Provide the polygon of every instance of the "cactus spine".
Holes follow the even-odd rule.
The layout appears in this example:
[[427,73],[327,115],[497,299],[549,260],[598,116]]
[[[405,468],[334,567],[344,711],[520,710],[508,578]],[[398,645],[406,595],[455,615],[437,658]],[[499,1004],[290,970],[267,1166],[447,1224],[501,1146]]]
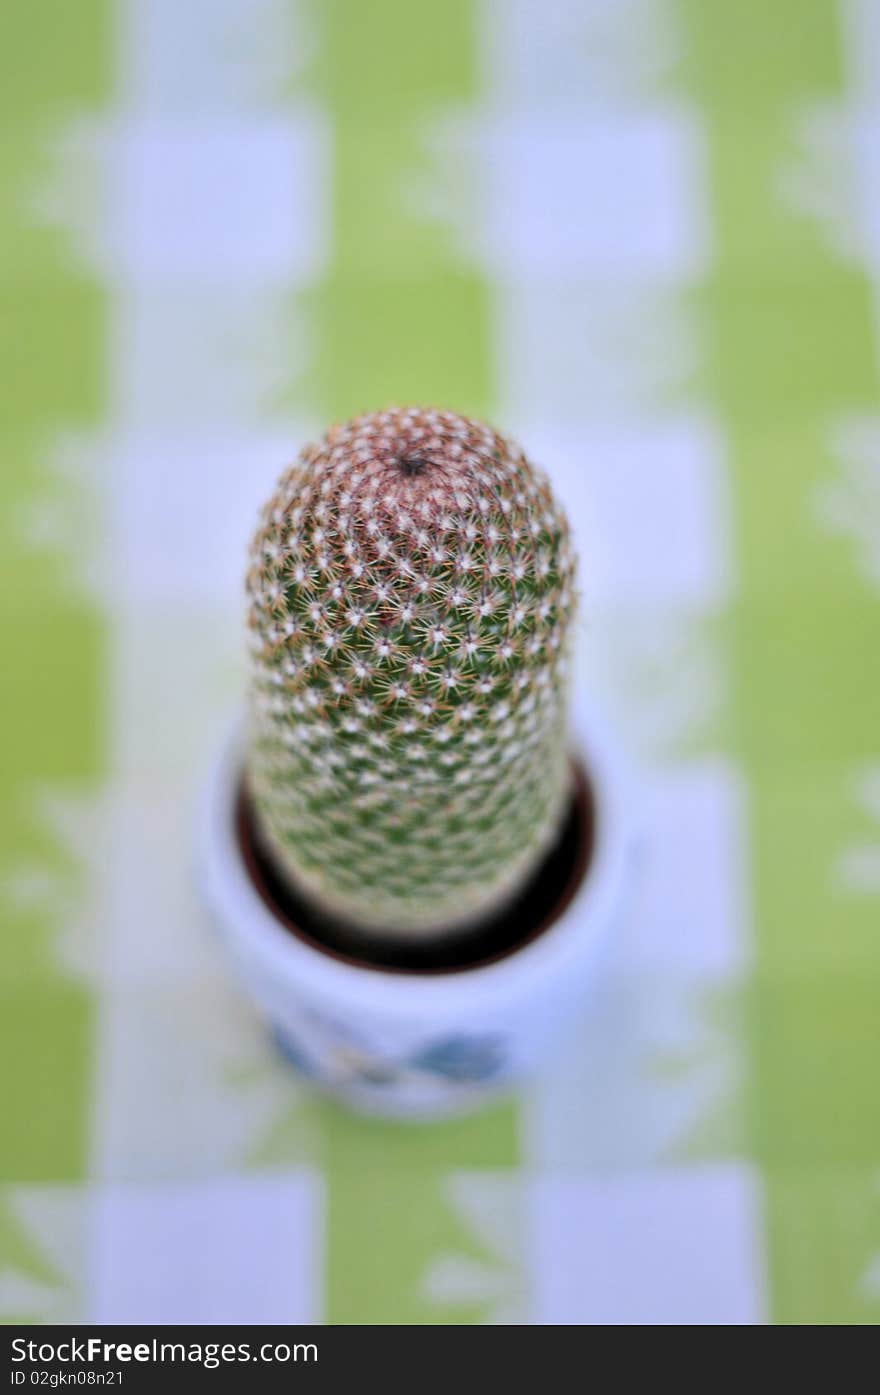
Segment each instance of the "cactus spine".
[[411,408],[364,415],[333,429],[282,475],[253,539],[248,577],[252,725],[248,775],[261,835],[278,869],[291,885],[354,928],[413,936],[466,928],[503,906],[532,874],[556,833],[567,803],[567,671],[576,572],[567,524],[546,480],[516,445],[483,424],[448,412]]

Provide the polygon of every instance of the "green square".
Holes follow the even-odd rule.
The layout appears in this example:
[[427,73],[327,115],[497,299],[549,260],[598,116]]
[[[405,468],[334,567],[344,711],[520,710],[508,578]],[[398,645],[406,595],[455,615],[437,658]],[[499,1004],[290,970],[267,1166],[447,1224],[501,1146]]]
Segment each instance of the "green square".
[[445,278],[465,268],[465,251],[452,223],[424,214],[415,200],[414,187],[432,182],[423,123],[407,115],[388,122],[370,121],[368,127],[342,119],[335,128],[334,229],[334,265],[347,281],[379,281],[424,282],[435,276]]
[[57,601],[51,609],[19,608],[3,618],[2,631],[5,665],[2,681],[4,719],[8,732],[14,732],[16,739],[5,742],[0,763],[0,785],[22,778],[33,780],[88,776],[103,767],[106,720],[103,674],[105,635],[105,622],[84,607]]
[[[53,453],[56,446],[52,424],[47,421],[45,431],[5,431],[0,428],[0,587],[0,593],[5,597],[4,616],[28,614],[39,631],[48,615],[69,589],[89,542],[89,527],[95,525],[94,501],[86,481],[53,471]],[[63,520],[64,541],[54,530],[36,538],[29,524],[45,510],[52,520]],[[33,631],[20,655],[15,656],[21,662],[32,664],[35,646]]]
[[518,1108],[514,1102],[503,1101],[465,1118],[424,1124],[397,1124],[361,1118],[330,1104],[323,1108],[323,1166],[328,1185],[328,1322],[380,1323],[475,1322],[485,1317],[485,1305],[469,1300],[438,1309],[426,1299],[421,1284],[430,1260],[450,1250],[480,1262],[491,1262],[450,1208],[447,1187],[451,1171],[513,1170],[519,1157]]
[[27,115],[41,121],[56,116],[61,109],[97,104],[109,95],[111,88],[113,28],[116,8],[112,0],[4,0],[0,8],[0,51],[4,58],[3,80],[0,84],[0,112],[19,118]]
[[306,396],[328,419],[339,419],[392,404],[438,405],[468,413],[485,414],[490,397],[488,336],[489,322],[486,287],[476,278],[451,273],[417,281],[335,279],[320,292],[315,314],[320,333],[316,356],[309,370]]
[[[761,1163],[773,1168],[875,1166],[880,1158],[880,1124],[877,1083],[880,1054],[880,966],[852,972],[826,964],[822,969],[793,966],[759,975],[753,987],[752,1041],[754,1054],[753,1123],[755,1152]],[[837,933],[833,918],[825,920],[825,933],[832,938]]]
[[708,3],[704,0],[679,0],[691,82],[706,106],[716,109],[728,106],[742,112],[769,105],[818,100],[823,95],[840,92],[843,86],[840,41],[841,12],[837,0],[736,0],[732,3]]
[[4,1127],[0,1132],[0,1181],[56,1181],[80,1179],[86,1174],[89,1140],[93,1001],[88,991],[76,985],[42,979],[30,982],[0,980],[0,1072],[3,1076]]
[[[791,179],[804,157],[799,149],[800,129],[799,114],[781,106],[757,111],[736,109],[708,112],[705,127],[710,146],[713,213],[713,238],[724,277],[737,276],[741,293],[775,294],[782,287],[792,296],[806,295],[808,305],[817,281],[829,280],[829,230],[824,221],[802,208],[785,190],[786,173]],[[845,226],[849,214],[839,210]]]
[[[44,790],[27,783],[9,787],[4,780],[0,785],[0,922],[2,926],[2,977],[10,983],[57,973],[57,939],[60,920],[81,891],[80,874],[75,860],[48,821],[40,815],[40,798]],[[11,890],[22,881],[39,889],[39,894],[17,899]]]
[[877,399],[870,298],[864,281],[858,275],[827,267],[823,276],[808,284],[787,283],[768,273],[763,280],[725,276],[700,294],[710,378],[707,385],[721,411],[740,429],[758,424],[812,421]]
[[[877,943],[877,901],[873,894],[855,894],[842,883],[837,872],[849,850],[872,846],[878,837],[859,808],[856,795],[856,775],[866,767],[847,763],[832,754],[824,765],[792,756],[789,771],[774,771],[753,782],[751,803],[752,863],[754,888],[761,911],[760,962],[771,974],[782,975],[793,966],[818,974],[847,972],[870,983],[880,975],[880,955]],[[880,1112],[877,1114],[877,1146],[880,1159]],[[760,761],[766,767],[773,761],[769,749]]]
[[56,423],[92,422],[101,414],[104,370],[105,304],[97,288],[85,282],[48,279],[38,286],[30,285],[20,289],[8,286],[0,290],[0,378],[4,385],[4,431]]
[[79,236],[74,230],[75,216],[66,221],[62,208],[51,215],[40,212],[48,194],[75,169],[68,168],[61,152],[60,128],[43,114],[26,120],[16,113],[4,121],[3,138],[0,142],[0,302],[4,307],[3,317],[12,312],[15,299],[20,297],[26,305],[32,297],[37,307],[47,295],[60,296],[63,308],[68,282],[82,282],[86,273]]
[[316,13],[322,28],[323,73],[321,82],[336,117],[352,119],[364,129],[389,117],[412,117],[415,112],[466,99],[474,90],[476,79],[475,57],[476,17],[473,0],[443,0],[442,5],[415,5],[409,0],[325,0]]
[[489,1252],[454,1211],[449,1194],[452,1175],[441,1170],[409,1170],[396,1159],[381,1171],[362,1177],[347,1172],[342,1185],[331,1174],[327,1209],[327,1242],[331,1259],[327,1273],[326,1314],[328,1323],[381,1325],[442,1323],[460,1325],[486,1321],[489,1301],[465,1297],[441,1304],[432,1301],[424,1286],[432,1262],[450,1257],[491,1270],[499,1268],[499,1257]]
[[763,1178],[764,1215],[769,1240],[770,1284],[773,1322],[788,1325],[877,1325],[880,1320],[880,1298],[867,1281],[880,1249],[880,1204],[876,1168],[769,1170]]
[[380,1177],[387,1172],[390,1157],[401,1171],[419,1171],[453,1167],[471,1169],[512,1165],[518,1153],[518,1109],[512,1101],[501,1101],[467,1117],[438,1122],[400,1124],[360,1117],[330,1103],[321,1109],[326,1168],[334,1174],[348,1178],[372,1174]]

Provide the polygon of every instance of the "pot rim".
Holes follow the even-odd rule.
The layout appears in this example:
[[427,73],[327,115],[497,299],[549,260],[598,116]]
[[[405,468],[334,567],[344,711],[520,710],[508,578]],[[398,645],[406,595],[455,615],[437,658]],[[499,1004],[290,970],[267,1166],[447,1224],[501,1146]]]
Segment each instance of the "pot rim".
[[488,1010],[526,997],[533,998],[597,952],[625,877],[630,839],[630,775],[600,713],[582,700],[573,712],[573,746],[584,763],[593,798],[593,841],[587,869],[568,906],[541,933],[489,962],[425,974],[393,970],[343,959],[292,933],[272,912],[249,874],[236,828],[236,816],[246,741],[246,722],[240,715],[231,725],[210,772],[201,809],[198,849],[201,877],[209,901],[237,954],[257,959],[281,991],[285,984],[353,1008],[410,1017],[442,1005],[445,1012],[468,1017],[476,1002]]

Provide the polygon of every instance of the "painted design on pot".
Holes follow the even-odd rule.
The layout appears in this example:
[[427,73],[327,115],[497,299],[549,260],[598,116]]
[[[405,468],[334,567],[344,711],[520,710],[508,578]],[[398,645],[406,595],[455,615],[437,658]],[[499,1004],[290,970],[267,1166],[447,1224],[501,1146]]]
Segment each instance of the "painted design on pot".
[[492,1084],[503,1076],[507,1058],[502,1037],[498,1033],[449,1034],[427,1042],[401,1059],[395,1059],[335,1025],[310,1015],[302,1019],[299,1029],[295,1034],[287,1025],[274,1027],[273,1035],[280,1052],[303,1076],[334,1088],[355,1085],[384,1087],[412,1083],[428,1077],[460,1085]]
[[248,775],[262,842],[283,880],[356,931],[413,937],[462,931],[493,915],[525,885],[557,835],[569,801],[567,730],[569,639],[575,607],[575,561],[568,524],[544,476],[513,442],[481,423],[444,411],[409,408],[368,414],[331,430],[282,476],[253,539],[248,579],[252,720]]

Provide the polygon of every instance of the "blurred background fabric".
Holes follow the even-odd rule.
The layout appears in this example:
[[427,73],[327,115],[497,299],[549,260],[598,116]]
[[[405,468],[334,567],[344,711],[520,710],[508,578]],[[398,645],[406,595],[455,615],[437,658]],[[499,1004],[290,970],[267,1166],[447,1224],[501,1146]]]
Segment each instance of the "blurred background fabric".
[[[880,2],[869,0],[121,0],[2,0],[0,173],[0,916],[0,1315],[8,1321],[870,1323],[880,1315]],[[202,774],[244,688],[242,558],[258,503],[302,443],[332,420],[391,403],[429,402],[491,418],[548,468],[573,517],[582,557],[578,677],[602,699],[640,770],[644,857],[626,916],[574,1040],[524,1094],[465,1121],[415,1129],[359,1121],[314,1098],[270,1048],[262,1025],[228,980],[194,886],[192,844]]]

